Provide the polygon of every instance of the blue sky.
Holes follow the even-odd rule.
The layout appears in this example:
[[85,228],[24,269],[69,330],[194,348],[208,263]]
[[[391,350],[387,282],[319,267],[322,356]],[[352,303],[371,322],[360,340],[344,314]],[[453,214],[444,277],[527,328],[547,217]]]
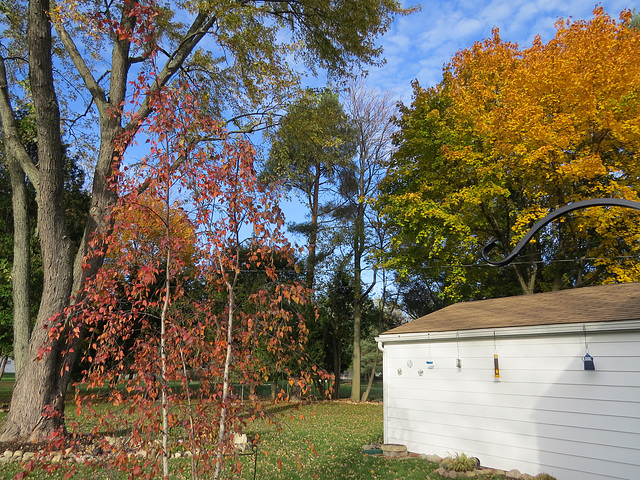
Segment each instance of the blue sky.
[[[433,86],[441,80],[443,67],[458,50],[469,47],[475,42],[490,37],[493,26],[499,28],[503,40],[517,43],[522,47],[529,46],[537,33],[545,43],[555,35],[554,25],[559,18],[591,19],[596,0],[426,0],[422,3],[422,11],[408,16],[397,18],[381,41],[387,61],[385,67],[369,69],[369,84],[383,90],[392,91],[396,97],[406,103],[411,101],[411,81],[416,78],[423,87]],[[640,10],[640,2],[636,0],[604,0],[599,2],[608,14],[617,20],[621,11],[628,8]],[[404,0],[403,5],[408,6],[417,4]]]
[[[435,86],[442,78],[442,69],[457,51],[471,46],[475,42],[490,37],[493,28],[497,27],[503,40],[517,43],[522,47],[530,46],[535,36],[539,34],[545,43],[555,35],[555,23],[560,19],[588,20],[592,18],[596,0],[424,0],[421,11],[404,17],[397,18],[380,42],[384,49],[384,57],[388,60],[382,68],[369,68],[368,87],[392,92],[394,98],[406,104],[410,104],[412,94],[411,81],[417,79],[423,87]],[[617,20],[624,9],[640,10],[640,0],[603,0],[598,2],[612,18]],[[307,210],[293,197],[283,205],[287,221],[304,221]],[[413,6],[418,2],[403,0],[404,6]],[[294,236],[294,241],[301,242],[301,238]]]

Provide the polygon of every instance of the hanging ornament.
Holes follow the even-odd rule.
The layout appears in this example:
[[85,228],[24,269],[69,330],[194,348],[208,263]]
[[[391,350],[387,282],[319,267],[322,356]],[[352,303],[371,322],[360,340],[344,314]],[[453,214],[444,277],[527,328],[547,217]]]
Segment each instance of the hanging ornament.
[[434,363],[431,356],[430,333],[429,335],[428,333],[428,340],[427,338],[428,348],[428,359],[426,362],[428,370],[429,369],[433,369],[434,367]]
[[494,332],[494,378],[500,378],[500,373],[498,357],[497,351],[497,347],[495,331]]
[[594,360],[592,356],[589,354],[589,350],[587,340],[586,330],[586,326],[583,324],[584,339],[585,345],[585,355],[582,359],[584,364],[584,370],[595,370]]

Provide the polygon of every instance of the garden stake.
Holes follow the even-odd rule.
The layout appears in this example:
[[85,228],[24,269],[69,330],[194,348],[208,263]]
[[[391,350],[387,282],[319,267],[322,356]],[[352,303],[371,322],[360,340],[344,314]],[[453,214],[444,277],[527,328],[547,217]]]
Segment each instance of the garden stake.
[[498,359],[497,348],[495,330],[494,333],[494,378],[500,378],[499,364]]

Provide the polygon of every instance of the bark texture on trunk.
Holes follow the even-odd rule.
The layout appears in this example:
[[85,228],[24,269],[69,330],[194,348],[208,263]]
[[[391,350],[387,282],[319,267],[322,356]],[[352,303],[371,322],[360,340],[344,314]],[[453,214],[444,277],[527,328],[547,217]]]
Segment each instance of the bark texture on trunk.
[[[97,231],[107,233],[111,229],[110,210],[117,198],[110,186],[110,178],[132,136],[151,112],[150,97],[167,84],[215,22],[215,16],[200,12],[150,87],[142,103],[128,125],[122,126],[122,111],[129,84],[131,38],[114,39],[109,74],[109,90],[105,90],[95,78],[60,18],[49,18],[55,6],[47,0],[31,0],[27,15],[27,43],[29,51],[29,80],[33,98],[38,142],[38,163],[37,167],[26,153],[15,124],[4,61],[0,57],[0,122],[5,143],[35,188],[38,207],[38,229],[43,259],[44,283],[40,308],[30,343],[26,362],[14,389],[10,410],[0,435],[0,440],[30,439],[41,440],[54,430],[64,426],[64,398],[77,352],[78,339],[67,342],[68,329],[74,326],[73,315],[66,308],[82,301],[82,289],[86,282],[102,266],[103,256],[97,255],[87,258],[89,242]],[[90,210],[81,242],[76,252],[65,232],[63,197],[64,152],[58,103],[54,85],[52,55],[52,20],[58,37],[92,99],[99,116],[100,147],[93,176]],[[123,8],[120,23],[126,30],[136,22],[129,9]],[[54,325],[60,333],[59,338],[49,339],[49,329]],[[97,245],[95,250],[102,251],[102,245]]]
[[[61,200],[64,192],[63,177],[64,165],[62,141],[60,133],[60,115],[54,86],[51,54],[52,44],[51,28],[48,15],[50,8],[48,0],[34,0],[29,3],[27,38],[29,49],[29,76],[37,122],[39,185],[37,194],[38,210],[38,229],[41,246],[44,277],[43,290],[37,322],[26,363],[23,367],[15,387],[10,410],[0,439],[5,440],[17,437],[29,440],[40,440],[64,424],[64,400],[70,369],[60,368],[61,352],[59,342],[43,353],[41,360],[37,361],[41,346],[49,345],[47,325],[52,321],[60,322],[60,312],[64,311],[71,293],[72,275],[72,254],[71,243],[65,233],[64,209]],[[42,414],[51,408],[52,415]]]
[[30,332],[30,266],[31,262],[30,253],[30,224],[28,215],[26,182],[24,173],[17,161],[9,156],[8,164],[11,182],[14,233],[13,250],[12,284],[13,304],[13,352],[15,364],[16,379],[18,379],[23,367],[27,361]]
[[340,397],[341,375],[342,354],[341,349],[341,339],[336,332],[331,337],[333,353],[334,378],[333,393],[332,392],[333,399],[338,400]]
[[364,166],[362,163],[366,157],[361,152],[360,159],[361,163],[360,168],[358,196],[355,221],[354,222],[354,325],[353,352],[353,378],[351,396],[352,401],[359,402],[361,398],[361,335],[363,292],[362,291],[362,261],[365,251],[365,229],[364,225],[365,221],[365,206],[362,199],[365,198],[366,192],[364,188]]
[[0,361],[0,380],[1,380],[4,374],[7,362],[9,357],[7,356],[3,356]]
[[362,397],[361,401],[364,402],[368,401],[375,375],[377,364],[379,354],[379,350],[376,349],[373,366],[372,367],[369,378],[368,382],[367,387]]

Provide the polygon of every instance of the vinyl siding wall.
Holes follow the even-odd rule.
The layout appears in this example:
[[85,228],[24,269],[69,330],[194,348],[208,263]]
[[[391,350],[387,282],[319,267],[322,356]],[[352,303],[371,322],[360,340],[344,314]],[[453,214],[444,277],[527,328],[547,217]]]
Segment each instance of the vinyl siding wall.
[[[550,335],[497,337],[494,345],[494,338],[442,339],[405,343],[384,343],[384,442],[405,444],[411,452],[437,454],[441,456],[461,452],[478,457],[483,465],[508,470],[514,468],[531,475],[546,472],[562,480],[640,479],[640,331],[614,333],[596,333],[588,336],[589,350],[595,361],[596,371],[584,371],[582,359],[585,353],[584,335],[576,333]],[[499,354],[500,378],[494,378],[494,350]],[[461,359],[463,368],[456,368],[456,357]],[[433,361],[432,369],[427,363]]]

